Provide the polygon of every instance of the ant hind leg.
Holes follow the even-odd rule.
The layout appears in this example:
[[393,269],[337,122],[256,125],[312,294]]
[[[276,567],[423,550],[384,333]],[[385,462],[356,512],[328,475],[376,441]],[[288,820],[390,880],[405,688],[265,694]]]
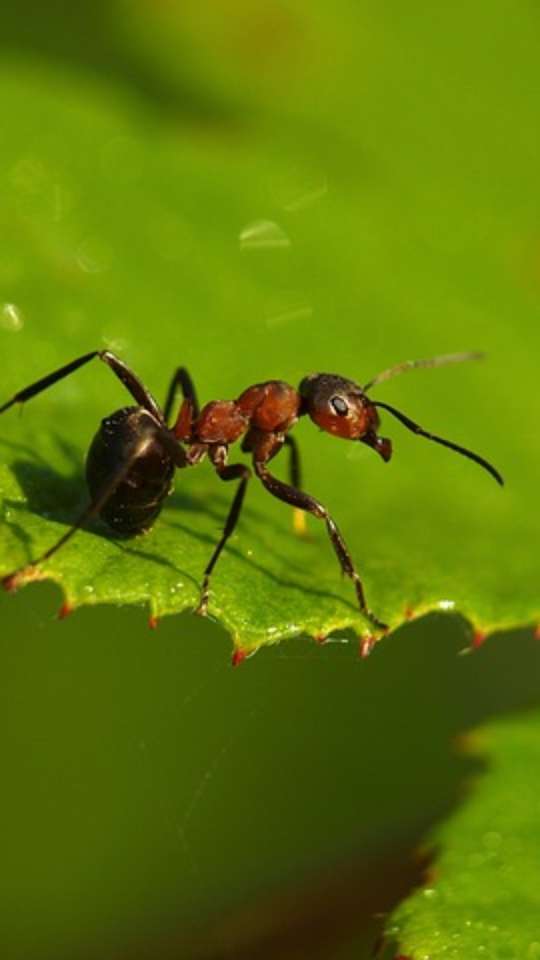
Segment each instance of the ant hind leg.
[[8,401],[0,407],[0,415],[16,403],[23,403],[32,398],[66,377],[96,357],[108,365],[124,385],[138,404],[150,412],[158,421],[162,423],[162,414],[155,400],[147,389],[139,379],[117,356],[108,350],[93,351],[82,356],[61,367],[18,392]]

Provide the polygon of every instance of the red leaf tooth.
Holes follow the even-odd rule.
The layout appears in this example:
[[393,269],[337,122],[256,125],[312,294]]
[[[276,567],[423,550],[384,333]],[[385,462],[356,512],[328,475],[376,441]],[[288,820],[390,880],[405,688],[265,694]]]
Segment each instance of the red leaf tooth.
[[359,653],[361,658],[366,659],[371,653],[376,643],[376,638],[372,635],[367,635],[361,638],[360,637],[360,642]]
[[57,614],[57,620],[64,620],[73,613],[74,608],[66,599],[60,607]]
[[476,629],[473,634],[472,645],[471,643],[472,649],[477,649],[484,644],[487,634],[483,631],[479,629]]
[[232,667],[238,667],[247,657],[247,652],[243,649],[238,647],[234,649],[231,660]]
[[157,629],[157,628],[159,624],[159,620],[155,615],[151,614],[148,620],[148,624],[149,628],[153,630]]
[[44,578],[40,568],[30,563],[27,567],[23,567],[4,577],[1,582],[5,590],[9,592],[14,592],[27,583],[33,580],[40,580]]

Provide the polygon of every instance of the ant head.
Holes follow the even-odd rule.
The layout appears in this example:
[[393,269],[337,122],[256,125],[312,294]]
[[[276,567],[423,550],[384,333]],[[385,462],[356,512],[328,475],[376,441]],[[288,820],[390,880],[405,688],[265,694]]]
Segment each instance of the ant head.
[[312,374],[302,380],[299,389],[302,400],[302,413],[307,413],[310,417],[322,430],[346,439],[362,441],[373,448],[387,462],[391,456],[391,444],[389,440],[378,437],[376,433],[379,423],[377,411],[360,386],[353,381],[333,374]]

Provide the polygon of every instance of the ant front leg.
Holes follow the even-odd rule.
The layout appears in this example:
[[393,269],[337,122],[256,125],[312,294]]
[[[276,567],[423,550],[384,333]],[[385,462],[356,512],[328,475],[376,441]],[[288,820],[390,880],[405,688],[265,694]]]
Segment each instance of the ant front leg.
[[141,406],[150,412],[160,422],[164,421],[158,405],[152,395],[133,372],[112,352],[106,350],[89,352],[40,379],[17,393],[6,403],[0,407],[1,414],[16,403],[23,403],[47,389],[96,357],[108,365],[128,390],[139,406]]
[[360,609],[362,613],[371,623],[375,627],[381,630],[386,630],[387,626],[372,613],[367,606],[361,580],[344,539],[337,525],[324,506],[313,497],[281,481],[271,474],[263,461],[259,461],[254,457],[254,471],[270,494],[297,509],[310,513],[315,517],[325,521],[327,531],[343,572],[353,580]]
[[204,578],[202,586],[199,604],[195,612],[200,615],[206,616],[208,606],[209,596],[210,577],[217,561],[227,541],[234,531],[239,518],[248,482],[251,475],[250,469],[243,464],[227,465],[227,448],[224,444],[210,449],[210,456],[219,478],[225,481],[240,479],[240,483],[236,492],[229,511],[222,535],[204,572]]

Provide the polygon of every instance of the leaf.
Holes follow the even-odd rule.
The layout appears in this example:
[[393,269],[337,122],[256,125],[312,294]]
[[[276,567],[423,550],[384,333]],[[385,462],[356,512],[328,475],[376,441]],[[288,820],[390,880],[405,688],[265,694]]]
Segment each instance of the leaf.
[[[53,69],[16,55],[2,65],[1,101],[5,142],[0,161],[3,235],[9,240],[2,263],[2,399],[87,350],[114,348],[161,400],[176,364],[189,366],[202,399],[233,398],[251,383],[277,376],[295,385],[312,370],[331,370],[364,382],[394,362],[456,350],[483,349],[487,363],[419,372],[379,386],[377,394],[429,428],[490,458],[507,478],[503,492],[473,464],[410,434],[386,415],[381,431],[394,441],[394,460],[387,466],[370,451],[319,433],[306,421],[296,428],[304,460],[305,487],[324,502],[339,523],[362,575],[369,604],[393,628],[408,614],[437,609],[459,610],[480,633],[539,618],[534,543],[539,540],[534,457],[538,295],[535,264],[536,102],[522,96],[522,83],[533,91],[537,59],[532,42],[520,54],[520,73],[499,70],[499,58],[476,49],[473,27],[460,50],[489,88],[479,119],[473,106],[455,113],[470,92],[467,70],[456,76],[444,30],[433,48],[427,23],[403,23],[362,63],[363,81],[357,84],[358,49],[366,44],[353,11],[342,20],[302,7],[300,31],[285,10],[278,29],[284,45],[266,50],[265,75],[250,87],[254,51],[238,37],[238,50],[226,48],[226,23],[218,17],[195,45],[196,7],[185,18],[173,3],[152,40],[145,41],[150,8],[142,4],[106,50],[107,70],[89,56],[83,81],[74,68]],[[267,496],[253,480],[245,513],[213,576],[210,613],[230,631],[236,646],[248,650],[301,633],[319,637],[343,628],[372,632],[355,605],[352,584],[343,580],[322,524],[310,519],[308,540],[293,536],[290,509]],[[0,534],[0,573],[27,563],[62,535],[86,502],[83,457],[101,418],[130,400],[98,361],[28,404],[21,419],[11,410],[0,418],[0,491],[4,511]],[[151,533],[128,542],[115,540],[94,523],[38,571],[61,586],[65,608],[101,603],[145,605],[154,619],[196,607],[202,575],[235,492],[204,467],[177,475],[176,490]],[[145,102],[128,93],[111,64],[133,63],[165,79]],[[408,91],[400,89],[399,59],[410,28],[422,57],[408,68]],[[173,53],[179,45],[195,50],[191,72]],[[313,63],[309,83],[293,81],[298,62]],[[503,114],[505,144],[520,136],[520,154],[499,148]],[[253,29],[267,32],[256,11],[241,7]],[[436,165],[426,155],[425,128],[439,152]],[[492,38],[503,57],[509,39],[505,29]],[[340,63],[329,89],[325,55]],[[65,34],[55,38],[56,56],[68,58]],[[436,70],[441,82],[426,91],[425,70]],[[512,24],[514,42],[527,41],[522,25]],[[402,136],[403,108],[415,127]],[[284,453],[275,462],[276,473],[287,475]]]
[[488,774],[475,784],[472,795],[460,811],[433,834],[432,841],[440,851],[432,882],[412,895],[398,908],[389,925],[389,933],[399,941],[401,952],[416,958],[428,957],[432,960],[480,956],[512,959],[521,957],[533,960],[540,955],[540,891],[538,881],[538,865],[540,857],[540,835],[538,823],[538,792],[540,787],[537,769],[538,741],[540,729],[540,712],[536,711],[491,723],[476,733],[472,741],[475,752],[489,753]]

